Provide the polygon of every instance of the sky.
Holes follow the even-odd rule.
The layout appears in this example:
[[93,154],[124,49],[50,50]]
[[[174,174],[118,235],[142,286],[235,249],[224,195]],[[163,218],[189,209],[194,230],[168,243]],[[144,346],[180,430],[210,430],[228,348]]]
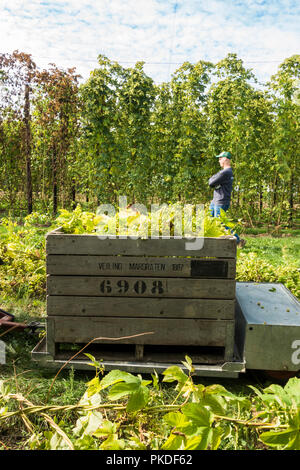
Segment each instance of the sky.
[[101,54],[125,67],[133,67],[137,61],[145,61],[144,70],[157,84],[171,79],[172,73],[186,61],[194,63],[200,60],[207,60],[215,63],[226,57],[228,53],[236,53],[246,67],[251,69],[259,81],[264,83],[275,73],[284,59],[300,52],[300,0],[81,0],[0,0],[0,53],[10,53],[17,50],[31,54],[33,59],[39,67],[44,68],[51,62],[62,68],[74,67],[85,81],[92,70],[97,67],[97,56]]

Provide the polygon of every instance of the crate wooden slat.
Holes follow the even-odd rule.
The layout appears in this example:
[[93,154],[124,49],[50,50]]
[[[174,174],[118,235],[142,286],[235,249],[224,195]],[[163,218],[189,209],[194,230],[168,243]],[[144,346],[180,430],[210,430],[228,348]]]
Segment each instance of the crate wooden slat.
[[[142,256],[189,256],[231,258],[236,258],[236,241],[235,237],[216,238],[203,238],[193,239],[160,237],[147,239],[116,238],[118,239],[108,238],[102,239],[95,234],[79,235],[63,234],[56,232],[47,234],[46,245],[46,252],[49,256],[50,254],[77,255],[119,255]],[[200,249],[192,249],[198,246],[200,246]],[[191,249],[186,249],[188,245]]]
[[234,310],[235,300],[204,299],[158,298],[147,298],[146,303],[144,298],[126,298],[126,302],[122,297],[104,297],[82,296],[48,296],[47,301],[47,312],[48,316],[60,316],[85,317],[132,317],[185,318],[198,318],[230,320],[234,320]]
[[[54,322],[55,328],[54,338],[56,342],[68,343],[73,342],[75,337],[77,343],[87,343],[92,340],[99,337],[105,337],[109,338],[130,336],[120,342],[124,344],[177,345],[189,345],[219,347],[225,346],[227,333],[227,329],[233,330],[233,321],[223,320],[173,319],[143,318],[140,323],[134,318],[115,318],[87,317],[74,319],[69,316],[67,317],[51,317],[50,321]],[[132,336],[148,332],[150,333],[142,336],[129,338]],[[97,342],[105,342],[102,339]]]
[[48,276],[47,281],[47,289],[49,295],[92,296],[106,296],[110,297],[114,296],[127,297],[160,297],[199,298],[232,299],[235,295],[235,280],[214,279],[213,282],[209,279],[162,278],[150,278],[146,277],[142,278],[128,277],[117,278],[113,277],[85,276]]
[[171,277],[216,278],[235,279],[236,265],[235,259],[226,258],[210,259],[159,257],[106,256],[85,255],[47,255],[47,273],[53,275],[95,275],[118,276],[142,276]]

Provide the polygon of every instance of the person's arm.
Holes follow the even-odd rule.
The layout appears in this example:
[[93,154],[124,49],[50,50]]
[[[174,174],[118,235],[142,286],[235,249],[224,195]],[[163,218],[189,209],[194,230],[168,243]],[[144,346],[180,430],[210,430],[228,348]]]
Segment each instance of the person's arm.
[[226,174],[223,170],[214,175],[209,179],[209,186],[218,189],[217,187],[220,187],[220,183],[221,185],[226,179]]

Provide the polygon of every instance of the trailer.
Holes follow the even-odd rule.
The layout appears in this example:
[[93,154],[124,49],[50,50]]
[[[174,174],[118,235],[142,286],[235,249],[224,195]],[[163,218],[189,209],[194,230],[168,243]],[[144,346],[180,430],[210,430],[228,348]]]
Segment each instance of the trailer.
[[261,370],[276,374],[297,374],[300,369],[300,302],[281,284],[236,282],[236,239],[232,236],[213,238],[191,239],[171,237],[160,237],[148,239],[124,237],[100,237],[94,234],[84,235],[66,234],[57,229],[46,236],[47,290],[47,304],[46,335],[32,351],[32,359],[39,362],[45,367],[58,369],[64,366],[76,369],[90,370],[90,360],[85,353],[92,354],[107,370],[116,369],[139,373],[160,373],[173,364],[184,368],[182,362],[187,354],[191,359],[194,367],[194,374],[200,376],[237,378],[248,370]]

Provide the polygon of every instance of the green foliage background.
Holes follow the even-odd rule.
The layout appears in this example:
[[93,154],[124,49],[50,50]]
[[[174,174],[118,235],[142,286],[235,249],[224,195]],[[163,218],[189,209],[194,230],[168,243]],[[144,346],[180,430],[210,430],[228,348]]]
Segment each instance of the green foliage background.
[[[144,73],[142,61],[127,69],[99,55],[97,67],[81,85],[74,69],[61,70],[54,66],[41,72],[27,54],[0,55],[0,210],[2,214],[0,229],[0,279],[1,301],[15,304],[19,300],[26,303],[25,312],[45,304],[45,233],[59,224],[76,233],[93,231],[96,207],[101,203],[112,203],[117,207],[119,196],[127,196],[129,203],[208,203],[211,198],[208,178],[219,169],[215,156],[223,150],[232,151],[235,179],[230,217],[254,229],[261,224],[277,227],[296,225],[299,207],[299,96],[300,56],[296,55],[286,59],[266,84],[259,84],[251,70],[247,70],[234,53],[215,64],[209,62],[185,63],[174,73],[170,81],[157,85]],[[0,449],[16,448],[37,449],[162,449],[166,450],[225,449],[300,449],[299,379],[293,378],[284,386],[272,384],[266,387],[252,386],[251,393],[235,394],[222,386],[197,384],[193,379],[193,366],[187,357],[184,365],[187,374],[177,367],[166,370],[161,384],[155,374],[148,380],[116,370],[102,376],[101,366],[90,356],[91,366],[96,368],[96,376],[87,382],[81,397],[71,371],[68,379],[62,378],[47,385],[47,394],[41,390],[42,374],[27,381],[18,362],[29,346],[19,339],[10,337],[8,343],[13,362],[0,376]],[[293,238],[277,240],[252,241],[237,255],[237,281],[281,282],[300,299],[299,242]],[[164,387],[167,383],[175,386],[167,400]],[[74,210],[82,202],[89,212]],[[212,237],[220,227],[210,227]],[[10,444],[16,434],[20,441]]]
[[[0,59],[0,95],[0,167],[1,209],[15,215],[26,214],[26,200],[30,195],[30,178],[33,194],[33,209],[56,213],[59,207],[72,208],[79,202],[87,202],[94,212],[99,203],[117,203],[119,196],[127,196],[129,203],[176,202],[207,203],[213,194],[208,185],[208,177],[219,170],[215,155],[226,149],[232,152],[235,178],[231,213],[254,227],[260,222],[276,226],[281,224],[296,225],[299,206],[299,99],[300,55],[295,55],[283,61],[275,75],[265,84],[258,83],[253,71],[245,68],[242,61],[233,53],[215,64],[201,60],[194,64],[186,62],[173,74],[169,82],[157,84],[143,71],[143,61],[130,68],[125,68],[103,56],[99,56],[98,65],[87,80],[81,82],[73,69],[61,70],[56,67],[41,71],[27,58],[26,64],[30,63],[30,104],[24,102],[25,77],[20,86],[20,61],[24,60],[23,55],[13,56],[7,84],[7,63]],[[14,84],[18,84],[18,100],[13,100]],[[26,120],[24,116],[25,104],[27,111]]]

